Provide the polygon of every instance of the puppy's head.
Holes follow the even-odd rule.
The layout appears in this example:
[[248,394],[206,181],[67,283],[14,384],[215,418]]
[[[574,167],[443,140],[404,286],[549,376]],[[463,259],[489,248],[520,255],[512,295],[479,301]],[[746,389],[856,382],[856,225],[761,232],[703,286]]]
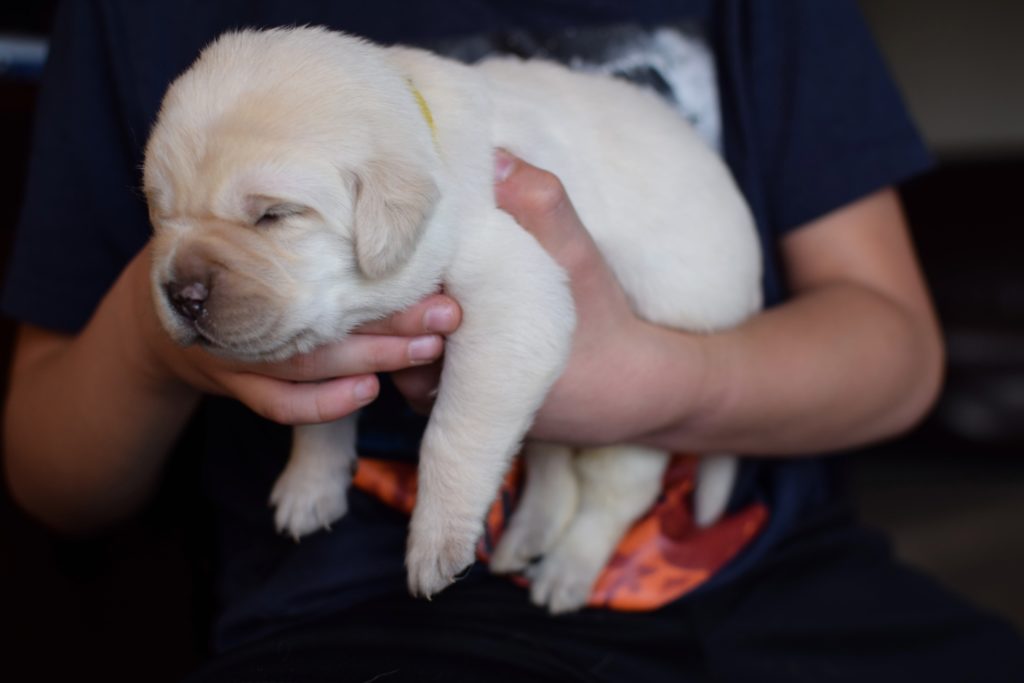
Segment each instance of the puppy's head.
[[355,39],[315,28],[229,34],[220,38],[169,89],[146,150],[144,183],[154,230],[152,282],[156,307],[167,331],[180,343],[202,342],[216,352],[244,359],[282,358],[338,338],[355,325],[411,303],[394,288],[410,289],[406,271],[438,199],[436,150],[407,83],[385,60],[380,49]]

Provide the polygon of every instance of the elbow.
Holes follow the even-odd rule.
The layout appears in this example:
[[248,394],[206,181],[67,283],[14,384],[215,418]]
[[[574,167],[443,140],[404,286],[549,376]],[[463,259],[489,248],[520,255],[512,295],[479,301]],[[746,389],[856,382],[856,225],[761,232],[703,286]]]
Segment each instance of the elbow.
[[16,451],[12,450],[9,443],[4,443],[4,462],[3,472],[5,488],[14,506],[26,516],[50,530],[61,535],[77,536],[76,530],[71,527],[70,520],[64,520],[62,515],[48,502],[47,498],[25,475],[16,463],[18,456]]
[[76,493],[74,484],[64,488],[59,477],[31,465],[39,460],[32,451],[19,446],[11,437],[9,430],[4,436],[3,476],[7,491],[14,505],[28,517],[56,535],[76,539],[83,539],[100,534],[119,522],[121,518],[114,518],[104,506],[83,505]]
[[13,503],[24,515],[58,535],[76,538],[87,536],[92,530],[83,526],[81,517],[65,513],[60,505],[55,504],[53,496],[48,494],[46,488],[34,481],[34,477],[19,464],[19,452],[5,439],[3,469],[4,481],[8,495]]
[[907,381],[896,409],[892,411],[894,422],[891,436],[897,436],[910,431],[916,427],[931,413],[938,401],[944,385],[946,372],[946,354],[945,345],[937,324],[929,324],[926,331],[921,333],[920,338],[908,363]]
[[97,518],[90,514],[68,509],[64,505],[54,504],[47,495],[42,495],[28,487],[18,485],[8,478],[8,492],[14,505],[26,516],[45,529],[57,536],[75,540],[84,540],[98,536],[114,527],[119,520]]

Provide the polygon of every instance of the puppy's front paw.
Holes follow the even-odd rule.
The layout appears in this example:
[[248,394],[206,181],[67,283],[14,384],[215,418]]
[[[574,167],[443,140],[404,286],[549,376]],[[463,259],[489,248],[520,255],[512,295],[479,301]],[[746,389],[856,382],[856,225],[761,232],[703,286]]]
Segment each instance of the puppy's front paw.
[[270,502],[276,507],[275,524],[278,531],[292,536],[295,540],[323,528],[329,529],[331,524],[341,518],[347,511],[348,477],[325,476],[312,468],[288,467],[277,481],[271,493]]
[[416,513],[411,525],[406,557],[409,591],[414,596],[429,598],[454,582],[455,578],[475,562],[475,548],[482,530],[477,525],[460,527],[440,520],[433,522],[427,520],[428,515]]

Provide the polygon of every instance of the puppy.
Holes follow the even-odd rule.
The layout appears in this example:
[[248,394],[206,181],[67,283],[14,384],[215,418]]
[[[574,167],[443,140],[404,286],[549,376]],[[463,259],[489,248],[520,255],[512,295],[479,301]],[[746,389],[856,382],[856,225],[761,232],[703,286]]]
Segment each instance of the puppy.
[[[542,400],[565,366],[574,330],[574,308],[565,273],[531,236],[494,205],[492,155],[498,145],[558,175],[639,315],[657,324],[704,332],[736,324],[760,307],[760,256],[751,217],[724,166],[682,119],[656,96],[606,77],[577,74],[550,63],[495,59],[470,67],[419,50],[383,47],[317,27],[229,33],[216,40],[168,90],[146,150],[144,180],[155,235],[152,280],[156,308],[167,331],[181,344],[201,343],[213,352],[242,360],[279,360],[342,338],[356,326],[410,306],[442,285],[463,307],[463,324],[448,340],[440,390],[421,444],[418,497],[411,523],[406,560],[410,591],[427,597],[439,591],[473,560],[483,518]],[[533,572],[533,600],[557,612],[578,608],[623,532],[657,498],[667,454],[630,446],[576,450],[553,444],[529,444],[525,497],[493,559],[497,571],[515,571],[543,555]],[[346,491],[355,457],[355,416],[334,422],[295,428],[291,458],[271,493],[278,529],[298,537],[325,526],[346,513]],[[698,485],[697,518],[706,523],[721,514],[731,488],[734,459],[707,459]]]

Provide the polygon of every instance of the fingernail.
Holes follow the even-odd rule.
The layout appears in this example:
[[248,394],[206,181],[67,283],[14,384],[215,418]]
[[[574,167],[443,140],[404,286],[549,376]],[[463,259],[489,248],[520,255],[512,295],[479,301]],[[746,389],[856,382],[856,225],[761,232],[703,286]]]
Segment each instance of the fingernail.
[[504,181],[510,176],[515,164],[515,158],[505,151],[499,148],[495,150],[494,159],[494,177],[496,182],[500,183]]
[[356,400],[361,403],[368,402],[375,397],[377,392],[376,383],[373,379],[368,378],[360,381],[353,387],[353,394]]
[[424,315],[424,326],[427,331],[432,332],[444,333],[454,331],[455,313],[454,307],[448,304],[431,307]]
[[434,360],[440,355],[441,349],[441,340],[436,336],[431,335],[416,338],[409,342],[408,351],[410,360],[415,362],[430,361]]

